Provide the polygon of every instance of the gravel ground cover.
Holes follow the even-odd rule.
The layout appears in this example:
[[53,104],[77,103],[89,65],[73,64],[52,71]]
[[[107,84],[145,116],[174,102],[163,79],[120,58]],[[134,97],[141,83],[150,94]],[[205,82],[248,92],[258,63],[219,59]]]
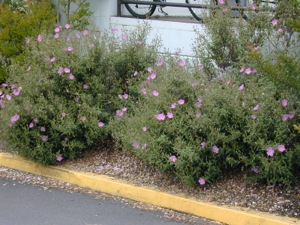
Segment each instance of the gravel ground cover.
[[[144,163],[136,157],[128,152],[108,150],[94,151],[89,153],[87,157],[73,161],[62,161],[60,165],[69,169],[107,175],[128,181],[139,186],[149,186],[171,194],[178,194],[194,198],[203,201],[212,202],[218,205],[224,205],[237,206],[253,210],[265,212],[276,215],[293,217],[300,220],[300,182],[291,187],[280,186],[270,186],[252,183],[244,179],[242,173],[236,173],[228,174],[214,184],[207,184],[202,186],[188,187],[181,183],[176,178],[170,177],[165,174],[161,173],[151,166]],[[106,199],[115,197],[80,187],[54,179],[46,178],[5,168],[0,168],[0,177],[5,177],[18,180],[21,182],[30,183],[48,188],[62,188],[71,191],[84,192],[90,194],[94,194],[96,198]],[[166,218],[175,219],[193,224],[197,224],[197,218],[192,216],[140,203],[124,200],[129,204],[147,210],[158,210],[163,211]]]

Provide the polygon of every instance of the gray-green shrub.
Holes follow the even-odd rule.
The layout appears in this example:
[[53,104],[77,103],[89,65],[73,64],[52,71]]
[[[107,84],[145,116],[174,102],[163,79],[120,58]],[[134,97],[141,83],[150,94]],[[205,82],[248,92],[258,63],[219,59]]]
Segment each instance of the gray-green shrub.
[[72,159],[83,155],[85,151],[96,145],[100,147],[110,140],[110,133],[107,128],[107,124],[116,111],[120,107],[118,95],[123,94],[127,89],[125,83],[132,77],[135,70],[143,70],[146,58],[148,62],[155,61],[155,44],[145,44],[148,28],[144,26],[130,33],[123,39],[114,33],[96,34],[98,33],[86,30],[79,33],[67,27],[55,27],[55,34],[40,34],[35,38],[30,40],[27,46],[26,55],[21,63],[11,65],[10,81],[1,87],[1,137],[5,142],[7,147],[18,152],[22,155],[44,164],[53,164],[63,158]]

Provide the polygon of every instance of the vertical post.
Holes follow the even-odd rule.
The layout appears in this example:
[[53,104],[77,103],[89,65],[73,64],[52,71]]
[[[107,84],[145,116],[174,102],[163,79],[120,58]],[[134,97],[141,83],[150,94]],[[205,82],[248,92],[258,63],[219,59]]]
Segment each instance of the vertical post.
[[117,0],[117,16],[120,17],[121,15],[121,8],[122,0]]

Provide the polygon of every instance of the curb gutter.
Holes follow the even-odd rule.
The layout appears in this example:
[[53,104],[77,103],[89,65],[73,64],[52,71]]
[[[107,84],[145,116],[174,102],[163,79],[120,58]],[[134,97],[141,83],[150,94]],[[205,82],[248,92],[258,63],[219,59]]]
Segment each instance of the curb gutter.
[[210,203],[206,203],[187,198],[177,196],[158,191],[148,187],[139,187],[123,181],[108,176],[70,170],[61,167],[43,166],[25,159],[19,156],[6,153],[0,153],[0,166],[1,166],[51,178],[57,179],[84,187],[103,192],[109,194],[122,197],[141,202],[147,203],[161,207],[170,209],[186,213],[231,225],[300,225],[300,220],[292,218],[276,216],[265,213],[256,212],[238,208],[218,206]]

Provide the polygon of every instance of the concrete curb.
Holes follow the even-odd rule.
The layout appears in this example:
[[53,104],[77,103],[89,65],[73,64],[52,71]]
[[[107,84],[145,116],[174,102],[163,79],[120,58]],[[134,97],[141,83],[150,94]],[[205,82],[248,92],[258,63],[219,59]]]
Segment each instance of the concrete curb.
[[147,203],[161,207],[167,208],[201,217],[231,225],[300,225],[300,220],[292,218],[275,216],[264,213],[251,212],[236,208],[219,206],[208,203],[200,202],[192,199],[169,194],[147,187],[140,187],[127,183],[127,182],[103,175],[74,171],[59,167],[47,167],[34,163],[19,156],[6,153],[0,153],[0,166],[18,170],[47,177],[58,179],[83,187],[87,187],[95,190],[141,202]]

